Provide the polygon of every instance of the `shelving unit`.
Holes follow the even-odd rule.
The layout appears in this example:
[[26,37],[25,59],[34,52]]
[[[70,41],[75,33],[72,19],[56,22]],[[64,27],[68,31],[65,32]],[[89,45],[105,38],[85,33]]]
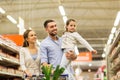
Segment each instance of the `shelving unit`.
[[115,38],[114,39],[113,43],[110,45],[109,46],[107,53],[108,54],[107,59],[107,79],[110,80],[119,80],[120,78],[120,76],[119,78],[117,74],[118,72],[119,70],[120,72],[120,41],[119,43],[120,39],[120,31],[117,31],[117,34]]
[[19,55],[19,49],[17,45],[16,47],[15,43],[14,45],[12,41],[11,43],[10,40],[6,40],[6,42],[4,38],[3,40],[0,36],[0,80],[14,80],[14,78],[17,78],[18,80],[22,80],[23,76],[23,74],[22,70],[20,70]]

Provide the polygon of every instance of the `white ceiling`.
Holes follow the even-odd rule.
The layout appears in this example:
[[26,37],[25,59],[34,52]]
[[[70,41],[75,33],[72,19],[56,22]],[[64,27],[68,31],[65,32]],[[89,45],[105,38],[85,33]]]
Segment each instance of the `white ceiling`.
[[[104,48],[107,41],[115,20],[117,12],[120,10],[120,0],[0,0],[0,7],[4,9],[7,12],[4,14],[0,14],[0,34],[18,34],[19,30],[17,27],[17,24],[14,24],[9,21],[6,17],[6,15],[10,15],[15,19],[16,19],[18,23],[18,17],[20,17],[24,19],[25,23],[25,27],[27,30],[30,26],[38,35],[38,38],[41,40],[47,36],[47,33],[45,33],[43,26],[44,21],[47,19],[54,19],[57,23],[58,28],[59,30],[59,34],[57,35],[61,36],[63,31],[64,31],[64,23],[62,19],[62,17],[59,11],[58,6],[61,5],[64,7],[66,15],[68,18],[72,18],[76,20],[77,22],[77,30],[98,52],[98,54],[97,55],[93,55],[93,58],[96,60],[100,60],[101,56],[101,55],[103,52],[103,48]],[[79,45],[79,48],[83,48],[83,46]]]

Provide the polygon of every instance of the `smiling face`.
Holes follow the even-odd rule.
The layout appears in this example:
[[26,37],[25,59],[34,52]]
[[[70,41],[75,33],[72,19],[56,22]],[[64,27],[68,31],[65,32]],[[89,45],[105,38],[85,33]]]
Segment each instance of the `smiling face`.
[[28,34],[28,36],[26,40],[29,42],[27,43],[36,43],[37,37],[35,32],[31,30]]
[[56,36],[57,34],[57,27],[55,22],[49,22],[47,25],[46,30],[50,36]]
[[70,32],[74,32],[76,29],[76,22],[74,21],[70,21],[68,25],[66,27],[67,31]]

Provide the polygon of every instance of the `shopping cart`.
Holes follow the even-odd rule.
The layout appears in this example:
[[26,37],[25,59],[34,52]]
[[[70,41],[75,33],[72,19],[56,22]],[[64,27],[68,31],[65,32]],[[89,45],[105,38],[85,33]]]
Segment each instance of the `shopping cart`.
[[[44,74],[39,74],[41,75],[36,76],[38,75],[34,75],[30,78],[27,76],[25,76],[24,80],[37,80],[41,80],[45,77]],[[68,80],[68,74],[64,74],[60,75],[60,76],[58,80]],[[52,80],[53,75],[51,75],[51,80]],[[29,79],[27,79],[27,78],[28,78]]]

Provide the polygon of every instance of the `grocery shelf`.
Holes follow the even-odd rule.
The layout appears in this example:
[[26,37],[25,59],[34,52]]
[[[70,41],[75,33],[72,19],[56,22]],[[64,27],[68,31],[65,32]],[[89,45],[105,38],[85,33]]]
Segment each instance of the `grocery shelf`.
[[120,51],[120,44],[116,49],[115,53],[113,55],[110,59],[111,63],[115,58],[115,56],[116,58]]
[[19,53],[19,51],[13,48],[13,47],[3,43],[0,43],[0,46],[5,49],[9,50],[13,52],[13,55],[15,53]]
[[115,72],[116,71],[119,69],[120,69],[120,60],[115,64],[117,65],[115,65],[110,69]]
[[13,77],[13,76],[16,77],[21,77],[19,78],[23,77],[23,75],[15,74],[6,72],[0,71],[0,76]]
[[20,65],[21,64],[17,61],[10,59],[9,59],[5,57],[0,56],[0,63],[5,65],[6,66],[15,66],[16,67]]
[[[120,68],[120,60],[118,55],[120,54],[120,30],[118,30],[114,39],[111,45],[108,45],[108,51],[105,53],[108,53],[107,60],[107,72],[108,76],[107,74],[107,79],[110,80],[115,76],[118,76],[116,75]],[[111,66],[112,64],[112,68]],[[116,80],[117,80],[117,79],[116,78]]]
[[20,69],[19,54],[19,50],[18,46],[14,44],[14,43],[9,41],[7,44],[4,40],[0,40],[0,79],[5,80],[10,80],[8,79],[13,80],[15,78],[17,78],[22,79],[23,77],[23,73]]
[[118,31],[118,33],[115,38],[108,52],[109,55],[111,53],[113,49],[117,44],[120,39],[120,31]]

